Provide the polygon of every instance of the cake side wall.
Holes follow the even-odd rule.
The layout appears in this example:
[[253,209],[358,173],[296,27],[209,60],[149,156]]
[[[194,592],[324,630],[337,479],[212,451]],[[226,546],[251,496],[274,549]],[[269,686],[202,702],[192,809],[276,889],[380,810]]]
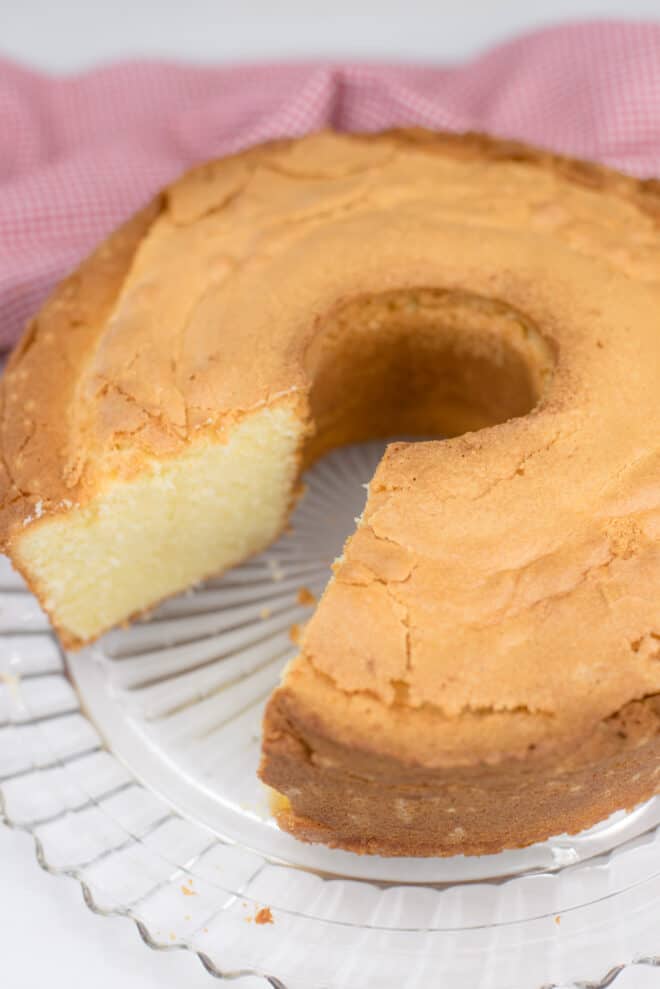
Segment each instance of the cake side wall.
[[562,833],[577,833],[621,809],[631,809],[660,790],[660,702],[657,696],[634,702],[599,724],[579,743],[554,757],[531,752],[527,758],[430,770],[357,752],[332,739],[320,740],[293,721],[285,690],[275,692],[266,709],[261,779],[275,791],[271,803],[279,825],[301,840],[326,844],[363,854],[433,856],[493,854],[507,848],[520,848]]

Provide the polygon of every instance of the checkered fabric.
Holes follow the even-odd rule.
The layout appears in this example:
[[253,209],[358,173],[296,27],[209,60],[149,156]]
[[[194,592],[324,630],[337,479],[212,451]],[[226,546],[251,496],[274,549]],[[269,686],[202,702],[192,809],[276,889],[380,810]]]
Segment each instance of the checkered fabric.
[[51,77],[0,59],[0,348],[11,344],[53,285],[111,230],[146,201],[158,189],[190,165],[270,138],[298,135],[329,125],[341,130],[377,130],[406,123],[453,130],[477,129],[524,140],[582,157],[593,158],[638,175],[660,174],[660,25],[601,22],[548,29],[499,46],[466,63],[453,67],[326,63],[209,68],[159,62],[127,62],[68,77]]

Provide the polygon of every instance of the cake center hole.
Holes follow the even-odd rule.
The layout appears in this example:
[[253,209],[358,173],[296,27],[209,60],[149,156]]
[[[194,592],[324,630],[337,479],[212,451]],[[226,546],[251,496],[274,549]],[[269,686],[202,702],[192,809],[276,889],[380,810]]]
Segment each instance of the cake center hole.
[[306,369],[311,382],[310,409],[316,431],[307,445],[306,460],[308,464],[334,447],[370,439],[398,436],[447,437],[483,428],[530,412],[538,402],[555,364],[553,349],[527,317],[505,303],[468,293],[431,288],[393,291],[353,298],[336,307],[317,324],[306,357]]

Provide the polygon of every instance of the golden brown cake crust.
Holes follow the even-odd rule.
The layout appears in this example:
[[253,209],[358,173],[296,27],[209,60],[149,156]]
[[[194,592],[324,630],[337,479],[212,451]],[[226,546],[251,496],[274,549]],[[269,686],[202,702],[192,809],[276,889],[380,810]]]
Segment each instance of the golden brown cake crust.
[[10,357],[0,386],[0,449],[2,457],[0,468],[0,491],[3,539],[7,541],[11,526],[32,514],[35,505],[40,503],[39,513],[67,509],[80,492],[78,480],[68,471],[71,411],[79,378],[95,346],[133,260],[135,253],[161,208],[160,196],[111,236],[74,272],[59,285],[38,314],[32,319]]
[[[660,689],[660,398],[658,184],[481,135],[446,135],[410,130],[367,136],[321,135],[262,147],[194,170],[109,241],[58,290],[30,327],[10,363],[2,384],[3,534],[11,554],[26,527],[88,501],[112,478],[136,476],[149,459],[173,457],[206,431],[221,437],[250,412],[290,397],[318,428],[310,458],[337,443],[386,430],[387,416],[370,417],[369,401],[354,414],[359,428],[334,411],[353,406],[345,391],[357,364],[364,395],[378,395],[378,378],[368,378],[380,333],[423,383],[425,362],[410,351],[443,335],[446,388],[436,408],[411,405],[406,425],[453,423],[453,440],[390,446],[372,481],[364,514],[302,639],[301,652],[266,710],[262,777],[292,801],[280,821],[300,837],[383,854],[487,852],[581,827],[658,791],[657,695]],[[451,383],[461,370],[462,338],[475,402],[467,409]],[[343,343],[353,325],[366,359],[352,362]],[[521,400],[507,406],[507,381]],[[390,367],[389,390],[402,384]]]
[[[623,271],[637,269],[645,280],[656,282],[658,252],[656,226],[660,213],[660,181],[638,180],[596,164],[568,158],[526,145],[481,134],[434,133],[417,127],[342,139],[349,151],[336,151],[334,135],[323,133],[301,141],[273,142],[191,170],[110,237],[57,288],[28,326],[13,352],[0,385],[0,457],[0,538],[7,547],[13,530],[39,505],[39,513],[56,512],[90,499],[98,481],[94,467],[95,454],[112,451],[114,443],[138,448],[135,462],[123,464],[125,470],[139,470],[144,454],[174,452],[213,417],[234,409],[228,395],[219,410],[215,405],[214,349],[210,346],[190,358],[202,358],[205,366],[188,370],[188,393],[182,398],[175,385],[145,397],[139,389],[158,377],[150,360],[155,356],[159,372],[171,362],[172,338],[160,339],[160,352],[139,352],[139,340],[126,324],[126,336],[109,355],[99,345],[109,335],[108,319],[119,320],[122,294],[129,295],[132,274],[139,274],[141,249],[153,248],[152,264],[166,273],[185,275],[186,251],[198,250],[204,263],[204,286],[208,275],[208,259],[198,242],[172,239],[172,256],[158,256],[158,246],[175,227],[199,227],[212,217],[245,203],[244,221],[252,225],[269,212],[268,244],[278,241],[272,216],[280,205],[282,226],[293,220],[323,218],[322,196],[300,205],[293,219],[282,188],[282,203],[277,202],[277,178],[337,179],[330,207],[348,212],[364,191],[354,179],[366,173],[378,187],[378,166],[409,148],[425,152],[429,163],[438,159],[529,167],[529,175],[565,181],[564,188],[606,193],[622,203],[619,225],[638,215],[646,219],[631,251],[618,244],[607,222],[590,231],[585,217],[564,211],[552,195],[540,196],[534,224],[538,230],[558,231],[578,251],[603,255]],[[227,231],[226,254],[211,251],[218,281],[235,266],[228,245],[246,257],[256,246],[248,236],[240,252],[231,231]],[[266,371],[240,399],[244,408],[274,389]],[[151,301],[145,283],[127,308],[125,323]],[[77,409],[98,406],[96,421],[77,422]],[[182,291],[182,277],[176,280],[176,294],[191,306],[195,286]],[[516,199],[515,188],[499,205],[504,217]],[[128,365],[132,374],[114,374],[120,361]],[[84,369],[89,365],[85,393],[79,390]],[[168,302],[151,286],[154,304]],[[171,323],[180,334],[186,313]],[[271,195],[274,208],[257,213]],[[510,217],[515,228],[529,217]],[[598,210],[597,200],[591,211],[593,220]]]
[[551,747],[544,752],[529,751],[525,759],[504,759],[494,766],[485,762],[442,769],[429,769],[336,743],[311,722],[302,720],[295,698],[280,689],[270,702],[267,714],[264,741],[265,779],[281,793],[290,793],[293,801],[277,799],[272,805],[279,824],[300,839],[358,852],[391,856],[436,856],[493,854],[506,849],[523,847],[559,833],[576,833],[604,819],[616,809],[630,809],[659,791],[659,763],[660,701],[657,696],[625,706],[572,746]]

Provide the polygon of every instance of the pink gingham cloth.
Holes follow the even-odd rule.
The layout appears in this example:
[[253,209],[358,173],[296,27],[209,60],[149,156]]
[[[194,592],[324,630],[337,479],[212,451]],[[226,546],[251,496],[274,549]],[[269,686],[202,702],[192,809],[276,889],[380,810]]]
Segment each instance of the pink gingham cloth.
[[409,123],[454,130],[476,129],[519,138],[581,157],[596,159],[638,175],[660,174],[660,25],[602,22],[549,29],[503,44],[464,64],[452,67],[320,63],[213,68],[148,62],[129,62],[57,79],[0,59],[0,348],[9,345],[55,283],[103,237],[181,171],[199,161],[275,137],[298,135],[329,125],[339,129],[373,131]]

